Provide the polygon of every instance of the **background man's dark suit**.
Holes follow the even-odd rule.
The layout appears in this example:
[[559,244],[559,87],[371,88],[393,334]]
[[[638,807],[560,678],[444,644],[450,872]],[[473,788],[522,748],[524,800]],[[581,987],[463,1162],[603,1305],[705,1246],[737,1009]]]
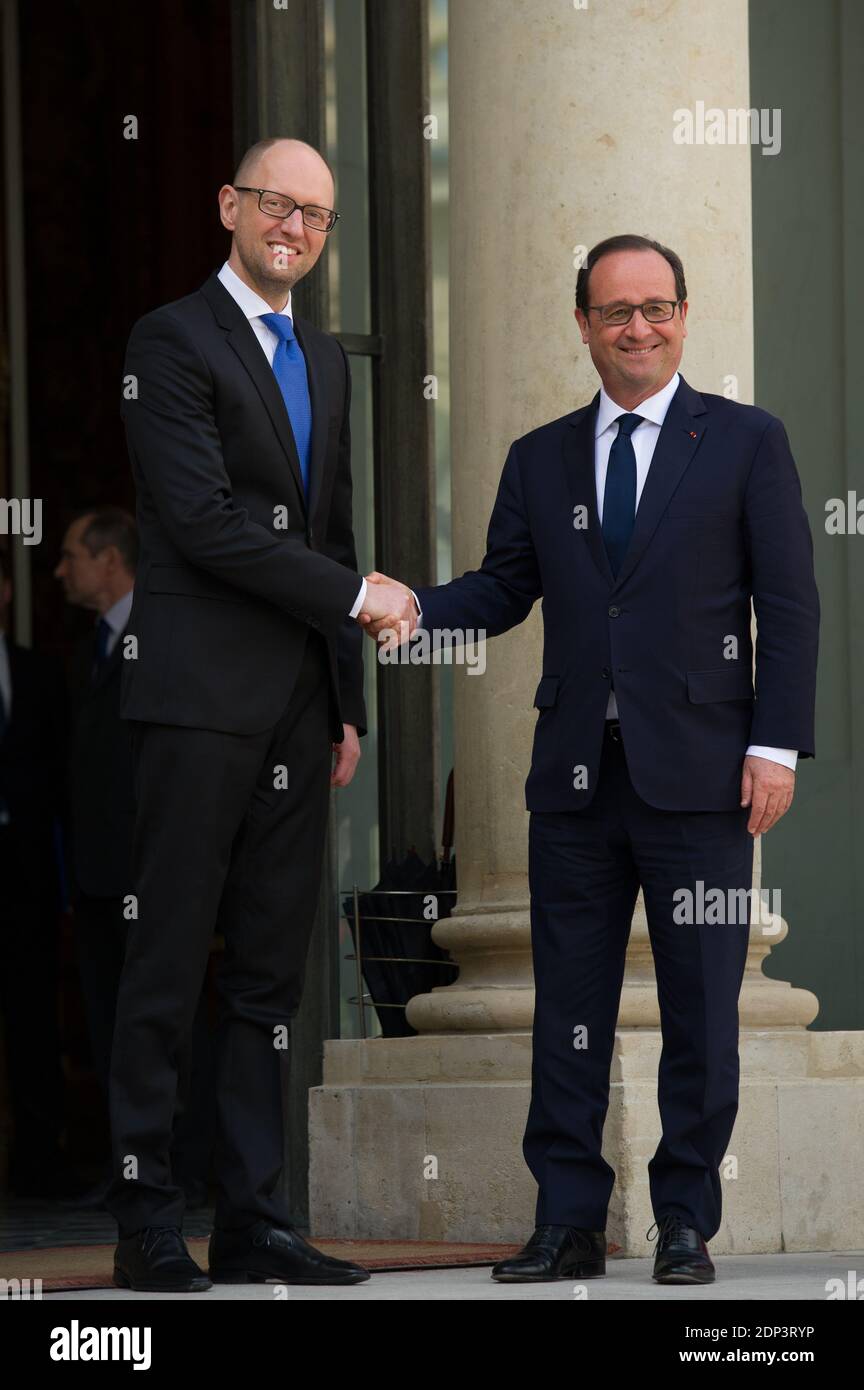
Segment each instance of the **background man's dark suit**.
[[120,899],[131,890],[131,845],[135,810],[129,724],[120,717],[123,632],[94,677],[95,628],[76,641],[69,673],[71,728],[69,751],[69,800],[71,817],[70,866],[75,887],[91,897]]
[[[96,664],[95,626],[76,643],[69,672],[70,718],[68,773],[69,879],[74,909],[72,923],[89,1029],[94,1067],[107,1104],[111,1053],[117,997],[129,925],[124,913],[124,896],[132,892],[132,845],[135,817],[130,722],[120,717],[124,629],[100,666]],[[173,1170],[187,1193],[204,1197],[212,1137],[212,1092],[206,1000],[203,996],[187,1048],[182,1049],[183,1108],[174,1129]]]
[[69,846],[70,883],[74,906],[73,928],[90,1033],[94,1067],[107,1100],[109,1067],[117,991],[125,952],[126,924],[123,915],[123,897],[131,892],[131,850],[134,814],[130,728],[120,717],[120,687],[122,664],[122,634],[94,677],[95,628],[76,642],[69,673],[71,715],[68,770]]
[[[641,879],[657,971],[664,1044],[658,1093],[665,1135],[649,1168],[654,1212],[677,1212],[709,1238],[719,1226],[721,1196],[717,1170],[738,1110],[737,1000],[746,957],[748,926],[673,925],[671,896],[676,889],[751,887],[752,843],[741,798],[741,768],[748,744],[793,748],[812,757],[819,604],[813,574],[811,536],[784,427],[766,411],[693,390],[682,378],[662,424],[622,567],[613,578],[597,516],[594,441],[599,392],[590,405],[532,431],[511,446],[501,478],[482,566],[442,587],[417,589],[424,628],[482,628],[494,636],[521,622],[542,595],[544,628],[543,667],[534,702],[539,712],[527,788],[535,982],[534,1085],[523,1151],[539,1185],[537,1221],[603,1231],[614,1174],[599,1152],[629,923]],[[613,680],[624,746],[611,740],[605,717]],[[583,1066],[574,1066],[574,1027],[589,1028]],[[751,593],[758,625],[754,698],[750,628]],[[738,641],[735,659],[726,659],[730,636]]]
[[[139,917],[132,927],[118,1006],[111,1083],[116,1182],[108,1204],[118,1218],[121,1237],[145,1225],[181,1225],[182,1200],[166,1158],[176,1081],[173,1052],[191,1024],[215,922],[226,937],[220,981],[222,1012],[217,1038],[217,1227],[240,1227],[263,1217],[284,1226],[291,1220],[277,1193],[283,1143],[278,1037],[299,1006],[325,838],[332,742],[344,739],[343,721],[365,732],[360,629],[348,617],[360,590],[352,531],[348,364],[339,342],[295,316],[295,331],[306,359],[312,412],[309,504],[305,502],[297,451],[279,385],[247,318],[214,273],[200,291],[143,317],[131,332],[125,370],[138,395],[123,404],[142,550],[129,629],[138,641],[137,659],[123,662],[123,716],[133,722],[137,807],[133,874]],[[120,1178],[127,1154],[138,1160],[138,1180]],[[279,767],[287,768],[287,790],[276,786]]]
[[9,1185],[16,1193],[53,1195],[53,1186],[61,1180],[65,1164],[60,1146],[63,1124],[63,1084],[57,998],[61,890],[56,830],[62,810],[63,767],[65,755],[65,714],[61,670],[41,654],[9,641],[0,631],[0,642],[6,641],[12,692],[11,706],[0,743],[0,803],[8,808],[8,823],[0,824],[0,881],[3,885],[0,918],[0,1005],[5,1025],[6,1061],[15,1131],[10,1158]]

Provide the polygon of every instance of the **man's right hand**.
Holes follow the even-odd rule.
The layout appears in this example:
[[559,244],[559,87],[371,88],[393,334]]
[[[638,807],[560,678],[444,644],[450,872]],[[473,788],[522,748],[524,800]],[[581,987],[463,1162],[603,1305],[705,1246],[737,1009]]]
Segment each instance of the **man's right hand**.
[[374,638],[381,638],[379,645],[386,651],[403,643],[412,635],[417,623],[418,615],[413,596],[410,589],[387,576],[375,571],[366,576],[367,588],[362,610],[357,616],[357,621]]

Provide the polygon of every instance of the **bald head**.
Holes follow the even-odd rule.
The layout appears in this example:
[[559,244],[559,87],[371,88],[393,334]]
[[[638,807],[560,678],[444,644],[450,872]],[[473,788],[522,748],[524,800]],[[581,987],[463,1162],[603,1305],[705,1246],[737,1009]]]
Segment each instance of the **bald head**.
[[266,186],[258,181],[258,166],[266,154],[278,146],[284,147],[285,152],[290,154],[292,150],[299,154],[305,152],[306,157],[313,156],[323,164],[331,178],[331,182],[335,182],[331,167],[324,157],[312,146],[306,142],[288,137],[275,137],[259,141],[248,148],[242,156],[233,177],[234,186],[241,185]]
[[[231,269],[278,312],[285,308],[291,287],[312,269],[324,247],[328,233],[305,223],[301,209],[308,205],[334,210],[334,178],[328,163],[316,149],[304,141],[287,138],[273,138],[256,143],[242,156],[232,184],[223,186],[219,194],[221,223],[232,233],[232,245],[228,260]],[[269,214],[260,208],[256,189],[265,189],[291,199],[298,206],[287,216]]]

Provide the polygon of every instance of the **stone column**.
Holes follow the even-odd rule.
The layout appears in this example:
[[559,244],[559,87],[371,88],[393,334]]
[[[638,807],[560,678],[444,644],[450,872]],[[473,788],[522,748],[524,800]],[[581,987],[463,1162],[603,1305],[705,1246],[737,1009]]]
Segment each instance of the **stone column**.
[[[676,112],[704,104],[725,110],[749,107],[747,0],[628,4],[622,0],[572,7],[559,0],[461,0],[450,8],[451,323],[454,574],[478,566],[506,449],[521,434],[588,401],[598,384],[572,316],[580,253],[607,235],[628,231],[646,234],[677,249],[686,268],[690,306],[683,372],[695,387],[752,401],[750,146],[675,143]],[[320,1233],[524,1241],[532,1228],[536,1188],[520,1151],[530,1092],[530,1031],[533,1011],[524,794],[535,714],[531,704],[542,661],[539,603],[528,622],[488,644],[484,676],[457,669],[455,762],[458,908],[433,934],[460,963],[457,983],[411,1000],[408,1016],[418,1038],[327,1043],[324,1087],[310,1095],[313,1134],[312,1209]],[[830,1132],[835,1161],[854,1167],[856,1136],[846,1132],[844,1114],[861,1112],[863,1034],[807,1034],[818,1006],[814,996],[763,976],[761,962],[786,927],[754,925],[741,1009],[742,1101],[732,1147],[748,1182],[732,1183],[714,1249],[850,1248],[848,1193],[827,1179],[809,1136]],[[646,1168],[661,1133],[656,1098],[660,1034],[654,974],[641,897],[632,926],[603,1149],[618,1174],[607,1233],[630,1254],[649,1252],[644,1234],[652,1222]],[[808,1213],[820,1209],[817,1233]]]

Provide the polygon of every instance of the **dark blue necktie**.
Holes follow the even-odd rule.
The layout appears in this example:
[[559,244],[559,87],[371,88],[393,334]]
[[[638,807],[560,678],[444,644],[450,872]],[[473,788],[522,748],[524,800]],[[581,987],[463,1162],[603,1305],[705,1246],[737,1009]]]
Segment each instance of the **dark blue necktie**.
[[96,632],[94,652],[94,660],[90,678],[95,683],[106,661],[108,641],[111,630],[110,626],[104,618],[100,618],[96,626]]
[[269,313],[260,316],[262,322],[272,329],[279,337],[273,360],[273,369],[287,409],[299,457],[304,490],[308,497],[309,475],[309,452],[312,418],[305,358],[295,335],[291,318],[285,314]]
[[603,507],[602,532],[612,572],[617,577],[633,531],[636,506],[636,460],[631,435],[644,418],[636,414],[625,414],[617,418],[618,432],[610,450],[607,469]]

